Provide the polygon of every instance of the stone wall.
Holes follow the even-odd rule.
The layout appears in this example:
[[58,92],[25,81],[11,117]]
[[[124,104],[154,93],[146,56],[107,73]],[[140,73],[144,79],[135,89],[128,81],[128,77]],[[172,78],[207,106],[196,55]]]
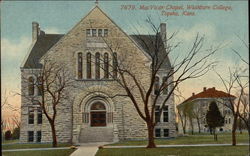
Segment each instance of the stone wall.
[[[117,54],[118,60],[131,69],[138,79],[143,84],[145,88],[148,87],[149,81],[150,62],[146,53],[104,14],[99,8],[95,8],[49,50],[41,60],[42,63],[45,59],[55,60],[58,65],[65,65],[65,69],[69,72],[69,77],[73,80],[72,87],[67,89],[68,97],[58,105],[58,115],[56,118],[56,126],[58,142],[68,142],[72,141],[75,143],[79,143],[79,137],[82,128],[89,126],[89,123],[83,123],[83,113],[86,111],[85,108],[91,98],[100,98],[101,95],[105,97],[106,102],[110,107],[109,111],[113,113],[113,122],[108,124],[108,127],[113,127],[114,133],[114,140],[135,139],[145,139],[147,136],[147,128],[145,123],[139,116],[134,106],[129,98],[124,96],[124,91],[116,82],[111,79],[102,79],[98,80],[86,78],[86,54],[89,52],[92,56],[92,62],[94,62],[95,53],[99,52],[102,57],[105,52],[109,53],[110,59],[113,53],[108,49],[112,47]],[[175,136],[175,110],[174,99],[173,94],[167,103],[169,107],[169,122],[157,126],[166,127],[170,130],[170,136]],[[86,29],[90,28],[104,28],[109,30],[109,34],[105,39],[101,38],[90,38],[86,37]],[[28,117],[25,114],[25,108],[28,103],[22,99],[22,122],[21,133],[23,141],[28,140],[24,133],[27,133],[27,128],[34,129],[24,120]],[[49,124],[45,117],[43,117],[43,123],[40,127],[42,130],[42,142],[48,142],[52,141],[50,125]],[[77,56],[80,51],[83,55],[83,79],[79,80],[77,77]],[[134,90],[133,94],[138,102],[141,109],[143,110],[143,105],[138,90]],[[92,63],[92,77],[95,77],[95,72],[94,63]],[[103,77],[103,72],[101,69],[101,77]],[[167,73],[162,72],[162,76]],[[129,87],[134,85],[132,82]],[[23,86],[28,85],[22,83]]]

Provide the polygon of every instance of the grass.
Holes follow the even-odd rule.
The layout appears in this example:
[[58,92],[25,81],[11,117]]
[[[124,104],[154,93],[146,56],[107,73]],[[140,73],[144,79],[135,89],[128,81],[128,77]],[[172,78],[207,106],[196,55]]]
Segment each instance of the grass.
[[43,150],[35,151],[26,151],[10,152],[2,152],[3,156],[30,156],[28,155],[33,156],[68,156],[76,150],[72,149],[59,149],[57,150],[47,150],[41,151]]
[[3,140],[2,144],[6,144],[17,143],[20,141],[18,140]]
[[237,147],[229,146],[220,146],[218,147],[186,147],[166,148],[162,148],[148,149],[144,148],[116,149],[101,149],[97,152],[96,156],[147,156],[247,156],[248,152],[248,146],[235,146]]
[[[164,139],[156,139],[155,142],[156,144],[161,145],[165,145],[184,144],[223,144],[228,143],[230,144],[232,139],[231,138],[231,133],[222,133],[218,134],[218,141],[214,141],[213,136],[214,135],[195,135],[183,136],[174,138]],[[142,141],[124,141],[113,144],[109,144],[109,145],[116,146],[121,146],[126,145],[124,146],[135,145],[146,145],[148,141],[144,140],[140,140]],[[237,141],[237,143],[247,143],[249,142],[249,138],[247,133],[242,133],[244,134],[238,134],[236,135]]]
[[[3,150],[12,149],[20,149],[35,148],[48,148],[52,147],[52,144],[38,143],[34,144],[14,144],[4,145],[3,143],[2,148]],[[59,142],[58,147],[68,147],[72,145],[68,143],[67,143],[60,143]]]

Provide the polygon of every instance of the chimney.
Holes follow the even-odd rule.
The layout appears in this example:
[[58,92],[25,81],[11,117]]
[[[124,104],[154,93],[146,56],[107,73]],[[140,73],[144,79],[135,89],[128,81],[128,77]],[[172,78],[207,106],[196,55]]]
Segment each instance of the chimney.
[[165,46],[166,44],[166,23],[161,23],[160,26],[160,33],[162,40]]
[[194,94],[196,93],[192,93],[192,96],[196,95]]
[[39,24],[36,22],[32,22],[32,41],[38,40],[37,39],[39,34]]
[[215,90],[215,87],[211,88],[214,90]]
[[203,91],[205,92],[206,91],[206,87],[203,87]]

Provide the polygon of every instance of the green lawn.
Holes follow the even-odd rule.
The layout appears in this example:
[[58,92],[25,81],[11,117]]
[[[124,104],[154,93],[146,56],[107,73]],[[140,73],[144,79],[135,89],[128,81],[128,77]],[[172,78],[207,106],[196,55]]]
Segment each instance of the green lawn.
[[6,144],[17,143],[20,141],[18,140],[3,140],[2,144]]
[[[16,144],[4,145],[3,143],[2,148],[3,150],[10,149],[19,149],[34,148],[47,148],[52,147],[52,144],[44,144],[40,143],[42,144]],[[58,147],[67,147],[71,146],[71,144],[65,143],[60,143],[59,142]]]
[[3,152],[2,154],[5,156],[68,156],[76,150],[74,149],[59,149],[57,150],[48,150],[40,151],[42,150],[38,151],[28,151],[12,152]]
[[97,152],[96,156],[171,156],[221,156],[247,156],[248,152],[248,146],[235,146],[237,147],[229,146],[221,146],[217,147],[187,147],[167,148],[162,148],[148,149],[144,148],[116,149],[101,149]]
[[[214,141],[213,136],[214,135],[192,135],[179,137],[167,139],[156,139],[155,142],[156,144],[160,145],[164,145],[183,144],[216,144],[231,143],[231,133],[222,133],[218,134],[218,141]],[[147,143],[147,141],[123,141],[118,143],[112,144],[108,144],[113,146],[130,145],[146,145]],[[237,134],[237,143],[248,143],[248,140],[249,138],[247,133],[242,133],[244,134]]]

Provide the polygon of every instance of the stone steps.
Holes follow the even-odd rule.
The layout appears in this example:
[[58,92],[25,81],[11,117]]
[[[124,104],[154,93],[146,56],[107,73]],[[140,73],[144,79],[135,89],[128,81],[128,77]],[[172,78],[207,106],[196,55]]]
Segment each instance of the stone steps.
[[84,127],[86,128],[82,128],[80,133],[79,142],[81,143],[98,142],[112,142],[113,140],[114,135],[113,134],[113,128],[101,127]]

